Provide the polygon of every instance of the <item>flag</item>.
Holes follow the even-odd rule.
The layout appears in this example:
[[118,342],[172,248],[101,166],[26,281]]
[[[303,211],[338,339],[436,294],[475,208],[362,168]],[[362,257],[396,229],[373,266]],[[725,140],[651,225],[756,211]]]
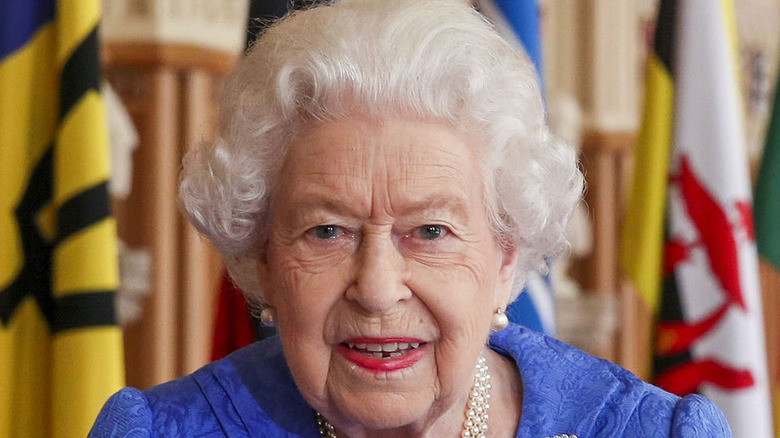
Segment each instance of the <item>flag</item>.
[[552,286],[549,275],[543,276],[535,272],[530,272],[522,292],[514,302],[509,305],[506,312],[510,321],[517,323],[536,331],[552,336],[556,334],[555,303],[555,292]]
[[539,81],[539,86],[544,92],[544,66],[542,62],[542,38],[540,28],[540,19],[539,4],[534,0],[476,0],[476,4],[480,12],[490,20],[504,39],[514,44],[525,52],[534,64]]
[[736,436],[771,437],[772,426],[757,257],[753,226],[751,194],[739,96],[733,5],[729,0],[715,3],[704,0],[661,1],[654,48],[648,69],[644,124],[637,150],[635,180],[629,205],[623,244],[623,258],[628,277],[652,309],[659,311],[654,365],[657,385],[680,395],[697,392],[709,397],[723,410]]
[[113,293],[118,284],[116,224],[110,216],[107,187],[109,157],[107,125],[99,85],[100,76],[98,45],[99,0],[56,2],[52,0],[0,0],[0,193],[0,437],[85,437],[107,397],[123,386],[122,335],[114,320]]
[[657,313],[661,294],[661,268],[663,256],[665,197],[666,197],[669,154],[671,148],[674,92],[672,81],[673,66],[674,2],[665,0],[660,3],[656,27],[653,51],[647,56],[645,94],[642,124],[634,154],[634,176],[627,207],[621,242],[621,260],[625,274],[653,314]]
[[[755,191],[755,214],[756,236],[759,255],[763,264],[767,267],[764,279],[772,283],[761,285],[766,288],[770,288],[769,293],[776,299],[775,303],[780,303],[777,299],[780,293],[780,226],[780,167],[780,94],[776,86],[774,107],[771,118]],[[780,390],[775,389],[775,428],[780,438]],[[776,376],[777,381],[780,381],[780,376]],[[777,82],[780,83],[780,75]]]
[[[476,0],[476,4],[480,12],[492,22],[499,33],[508,41],[526,53],[535,66],[540,88],[544,89],[541,39],[540,26],[540,11],[536,0]],[[537,331],[550,335],[555,335],[555,294],[548,275],[543,277],[531,272],[522,292],[516,301],[510,304],[506,312],[510,320]]]
[[778,76],[778,88],[776,86],[774,107],[771,118],[756,186],[755,195],[755,211],[756,239],[760,256],[780,275],[780,215],[780,92],[780,76]]

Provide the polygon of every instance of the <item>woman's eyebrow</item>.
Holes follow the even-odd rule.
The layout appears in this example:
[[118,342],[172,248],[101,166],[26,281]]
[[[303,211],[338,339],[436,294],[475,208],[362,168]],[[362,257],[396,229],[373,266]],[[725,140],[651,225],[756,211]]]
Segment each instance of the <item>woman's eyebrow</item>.
[[287,210],[294,213],[298,212],[315,211],[323,211],[341,216],[352,217],[360,217],[363,206],[357,206],[342,202],[338,199],[326,198],[319,196],[313,197],[304,197],[291,202]]
[[435,195],[428,198],[415,201],[402,207],[398,213],[402,216],[406,216],[433,211],[443,211],[451,214],[456,219],[466,224],[470,216],[464,199],[455,196],[447,195]]
[[[405,204],[395,212],[395,216],[409,216],[426,212],[443,211],[448,213],[461,222],[467,223],[470,216],[464,200],[458,197],[447,195],[434,195],[429,197],[413,201]],[[287,210],[294,213],[317,210],[347,217],[360,217],[365,216],[365,206],[355,205],[336,199],[318,197],[303,197],[292,202]]]

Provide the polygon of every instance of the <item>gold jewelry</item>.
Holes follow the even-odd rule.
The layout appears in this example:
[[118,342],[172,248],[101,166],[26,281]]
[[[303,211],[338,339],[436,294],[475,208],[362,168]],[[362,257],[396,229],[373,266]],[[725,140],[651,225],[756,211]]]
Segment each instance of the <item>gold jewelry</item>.
[[276,326],[277,320],[277,314],[275,310],[271,307],[264,307],[260,313],[260,319],[263,325],[269,327]]
[[504,312],[502,307],[497,308],[492,317],[491,324],[491,330],[494,332],[498,332],[504,330],[508,326],[509,322],[508,318]]
[[[475,377],[473,385],[469,394],[469,397],[464,414],[465,418],[461,434],[461,438],[486,438],[486,433],[488,429],[488,411],[490,407],[489,401],[491,397],[490,390],[492,388],[488,366],[484,355],[480,352],[479,358],[476,365]],[[339,438],[336,434],[334,426],[318,412],[315,411],[315,419],[317,423],[319,433],[322,438]]]

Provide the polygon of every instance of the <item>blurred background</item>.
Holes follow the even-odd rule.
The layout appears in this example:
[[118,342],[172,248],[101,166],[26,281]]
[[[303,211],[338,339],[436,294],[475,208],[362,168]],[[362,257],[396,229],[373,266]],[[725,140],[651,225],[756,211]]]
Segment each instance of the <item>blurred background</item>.
[[[176,195],[181,159],[187,150],[213,138],[219,93],[224,78],[244,51],[248,40],[273,19],[299,3],[288,0],[103,0],[99,31],[99,57],[111,148],[110,209],[116,220],[120,270],[115,323],[121,328],[125,384],[143,389],[184,375],[263,334],[224,275],[222,261],[210,244],[199,236],[178,211]],[[554,264],[550,276],[539,281],[552,295],[552,305],[530,292],[524,304],[537,313],[532,325],[589,352],[622,365],[650,382],[656,378],[653,355],[659,353],[657,330],[665,306],[645,297],[623,267],[637,260],[624,260],[620,249],[633,231],[626,229],[626,211],[633,202],[631,189],[641,145],[643,112],[655,108],[646,104],[648,61],[658,55],[659,47],[676,41],[658,42],[656,34],[659,0],[528,0],[524,1],[477,1],[477,6],[508,35],[513,33],[535,61],[543,81],[552,130],[578,147],[588,187],[585,200],[570,226],[572,251],[567,259]],[[760,172],[773,108],[780,50],[780,0],[737,0],[730,2],[699,2],[706,8],[727,4],[724,16],[736,23],[734,68],[737,100],[725,101],[741,113],[738,152],[744,156],[752,187]],[[761,297],[758,318],[765,338],[758,340],[766,362],[756,381],[777,395],[780,376],[780,267],[762,257],[756,296]],[[20,342],[0,339],[0,371],[13,375],[14,350]],[[13,397],[0,397],[0,419],[4,409],[16,416]],[[0,287],[5,288],[13,277],[10,270],[0,276]],[[763,220],[763,227],[780,228],[780,218]],[[780,433],[780,410],[775,406],[775,428]],[[11,108],[0,106],[0,119],[7,117]],[[515,318],[521,321],[528,309],[518,309]],[[780,173],[780,160],[776,160],[774,174]],[[751,331],[736,338],[756,337]],[[0,38],[8,37],[9,30],[0,32]]]

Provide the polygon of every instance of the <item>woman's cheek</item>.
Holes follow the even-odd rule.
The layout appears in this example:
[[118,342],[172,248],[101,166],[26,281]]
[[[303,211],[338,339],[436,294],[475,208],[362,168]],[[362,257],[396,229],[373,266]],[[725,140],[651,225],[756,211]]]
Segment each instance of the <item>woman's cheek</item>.
[[313,275],[321,274],[343,263],[347,257],[354,253],[354,244],[350,241],[340,242],[336,243],[330,242],[311,242],[310,239],[302,238],[289,247],[279,251],[278,256],[280,260],[279,265],[280,272],[292,272]]
[[398,239],[398,243],[399,251],[406,257],[418,258],[445,259],[453,257],[462,250],[462,243],[453,234],[448,234],[439,239],[429,240],[422,239],[411,235],[404,235]]
[[482,332],[483,326],[488,328],[493,300],[492,289],[493,283],[485,278],[486,268],[477,257],[461,257],[451,259],[433,261],[429,258],[413,263],[411,278],[416,279],[411,287],[432,313],[444,336],[458,338],[478,336],[476,332]]
[[419,272],[425,274],[424,278],[435,277],[439,279],[439,285],[437,289],[443,289],[449,284],[450,293],[455,292],[451,289],[473,292],[484,285],[486,271],[484,261],[478,257],[459,251],[456,252],[420,253],[414,254],[412,266]]

